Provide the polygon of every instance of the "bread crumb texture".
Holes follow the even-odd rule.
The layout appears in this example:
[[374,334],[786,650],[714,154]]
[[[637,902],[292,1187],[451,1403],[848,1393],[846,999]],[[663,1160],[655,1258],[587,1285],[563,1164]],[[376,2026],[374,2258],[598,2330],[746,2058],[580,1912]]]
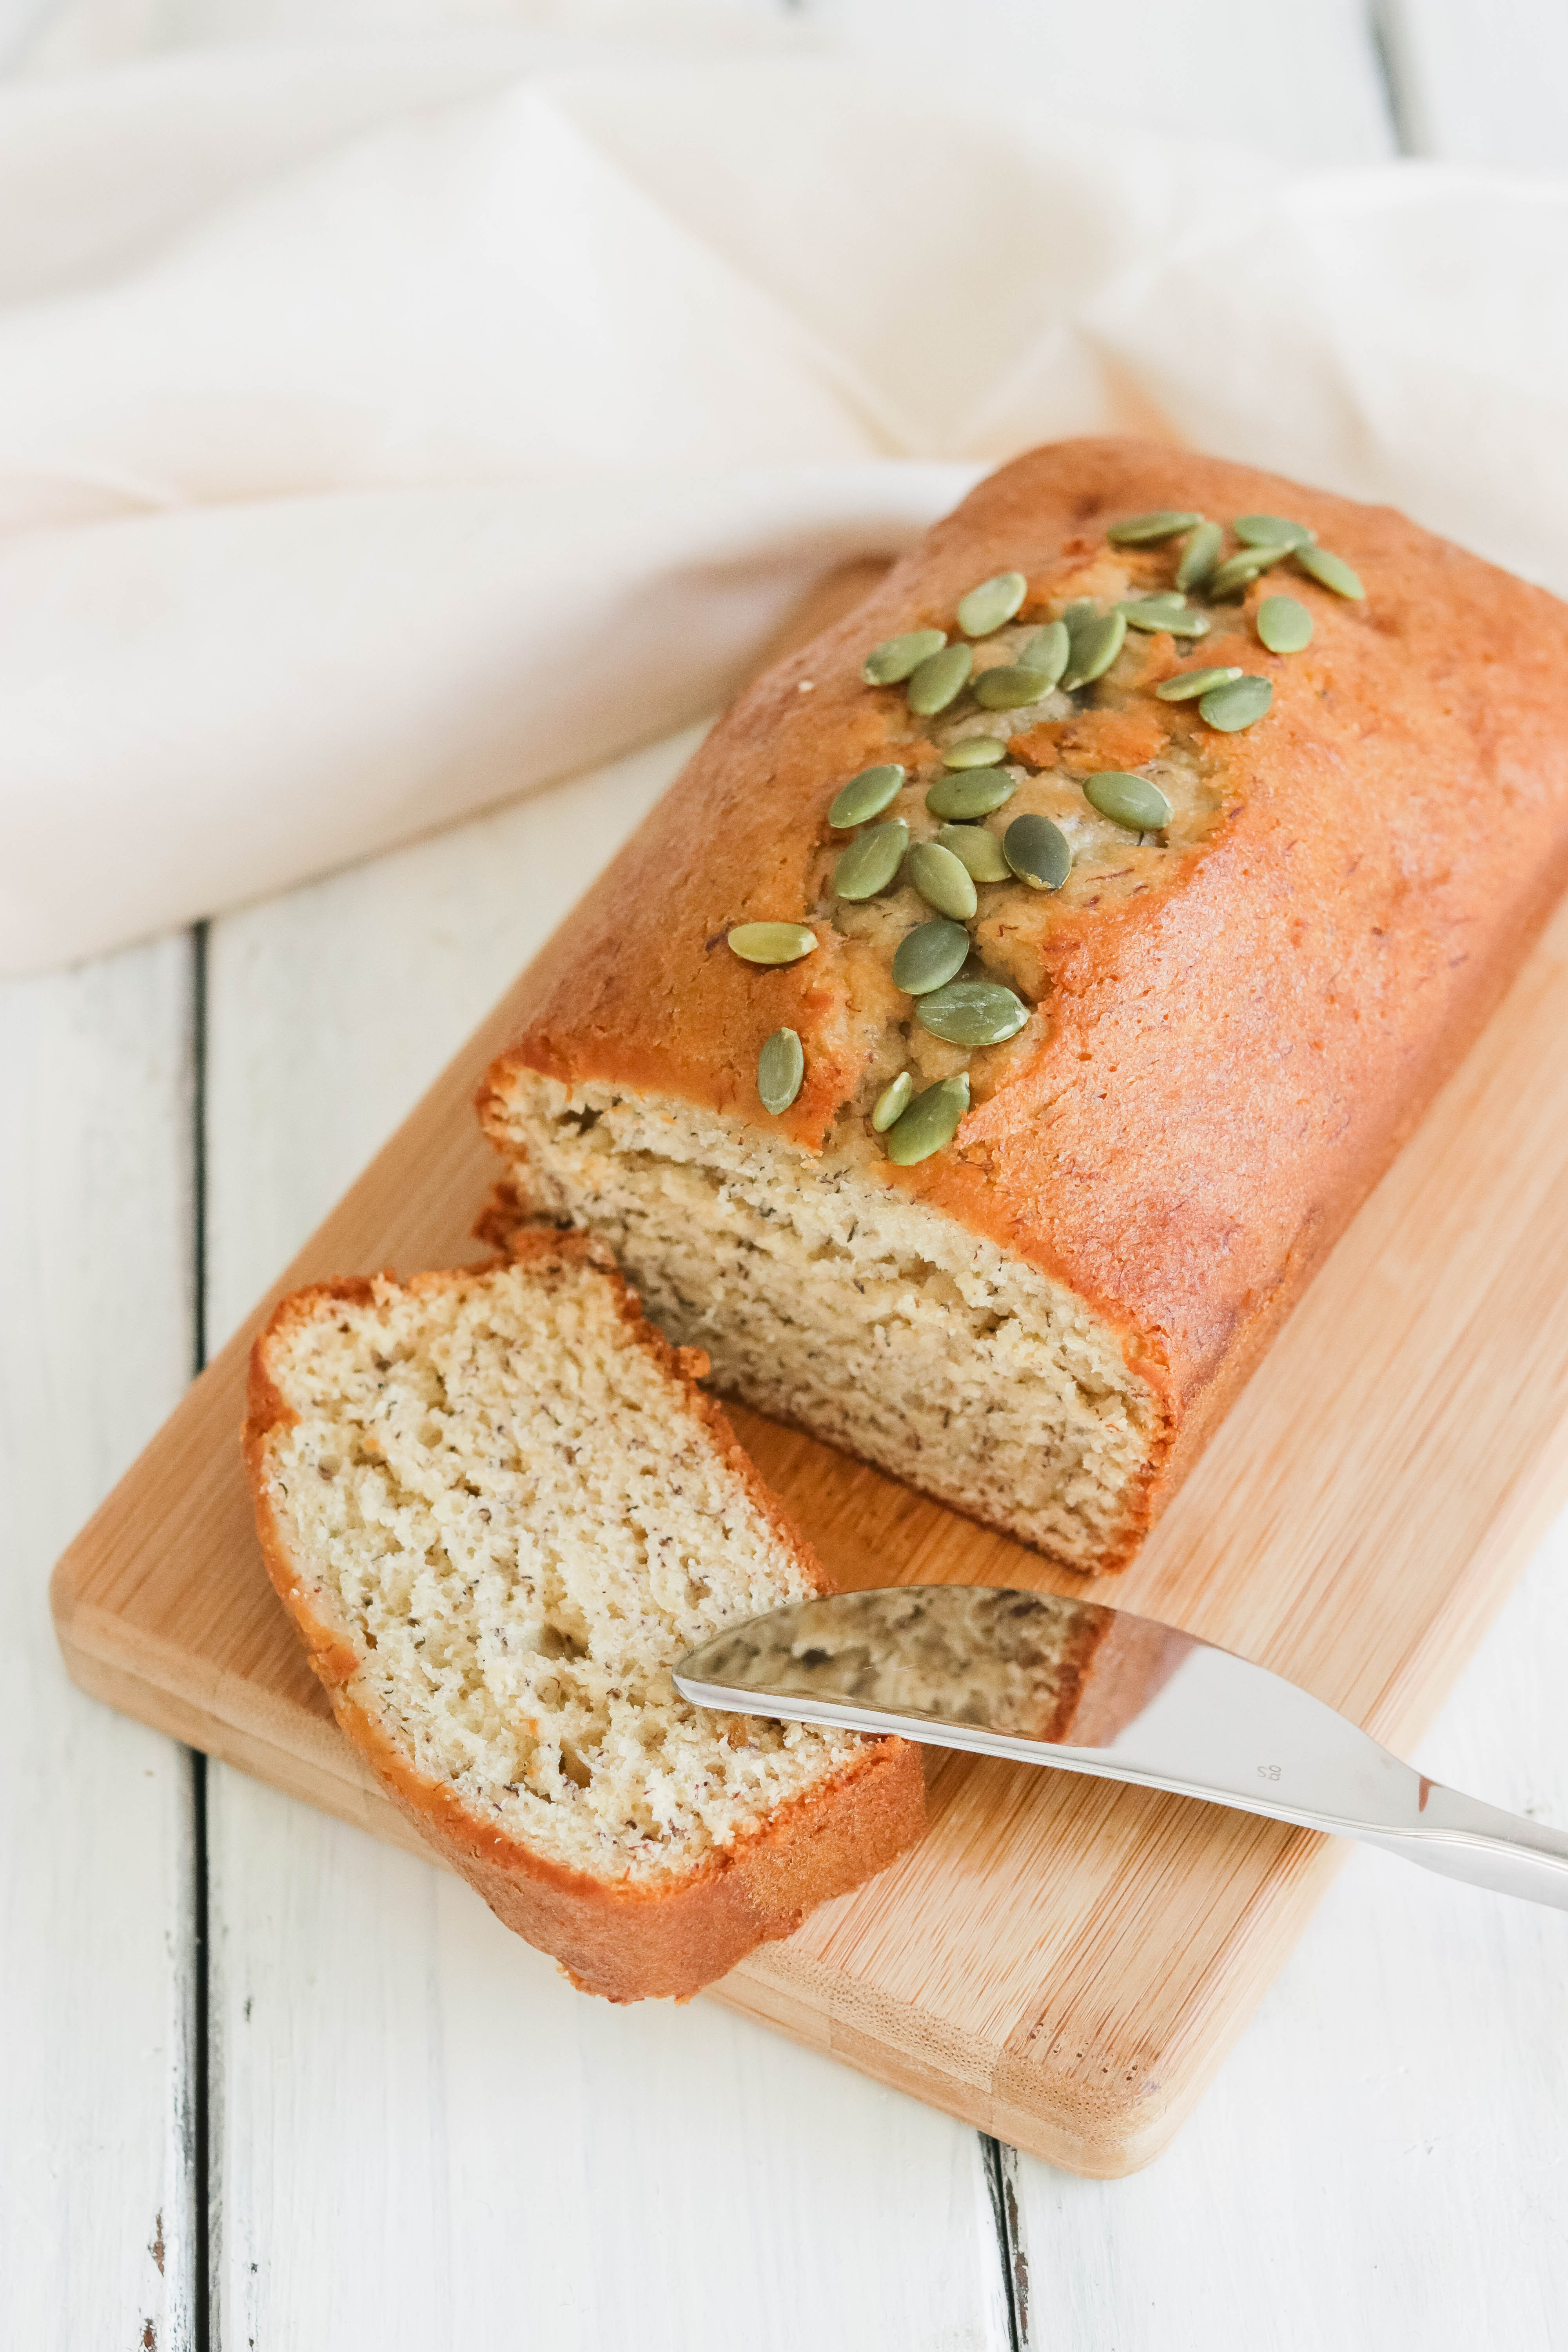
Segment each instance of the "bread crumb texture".
[[746,1124],[674,1101],[587,1083],[574,1088],[512,1065],[497,1074],[489,1114],[510,1150],[529,1211],[586,1226],[608,1244],[668,1338],[708,1350],[718,1382],[765,1413],[798,1425],[1085,1571],[1126,1549],[1164,1426],[1157,1398],[1129,1369],[1121,1341],[1071,1291],[886,1181],[858,1118],[845,1118],[821,1158]]
[[266,1438],[262,1481],[309,1609],[347,1635],[355,1661],[347,1693],[429,1780],[448,1783],[469,1811],[551,1861],[600,1880],[651,1890],[704,1865],[795,1799],[825,1787],[867,1749],[859,1738],[691,1708],[674,1692],[671,1664],[724,1625],[822,1590],[809,1554],[786,1541],[658,1342],[630,1311],[621,1285],[576,1244],[527,1263],[365,1286],[363,1299],[310,1292],[286,1308],[263,1343],[262,1364],[286,1406]]

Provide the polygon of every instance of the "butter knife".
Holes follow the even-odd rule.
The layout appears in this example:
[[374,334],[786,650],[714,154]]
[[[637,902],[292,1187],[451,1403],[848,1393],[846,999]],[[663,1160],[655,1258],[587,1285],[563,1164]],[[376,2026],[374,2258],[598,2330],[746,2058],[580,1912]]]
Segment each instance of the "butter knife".
[[1045,1593],[967,1586],[929,1586],[853,1591],[794,1605],[732,1625],[682,1659],[673,1678],[683,1697],[706,1707],[879,1734],[1155,1788],[1374,1844],[1447,1875],[1568,1910],[1568,1835],[1485,1804],[1419,1775],[1340,1713],[1274,1672],[1173,1627],[1097,1602]]

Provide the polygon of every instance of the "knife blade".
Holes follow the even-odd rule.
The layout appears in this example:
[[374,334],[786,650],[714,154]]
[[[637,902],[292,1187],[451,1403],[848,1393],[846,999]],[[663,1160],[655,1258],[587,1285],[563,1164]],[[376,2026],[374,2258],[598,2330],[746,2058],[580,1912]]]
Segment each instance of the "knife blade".
[[1441,1874],[1568,1910],[1568,1835],[1482,1803],[1419,1775],[1338,1711],[1274,1672],[1177,1628],[1096,1602],[1047,1593],[973,1586],[909,1586],[840,1593],[769,1612],[727,1628],[680,1661],[673,1676],[682,1697],[706,1707],[879,1734],[1153,1788],[1375,1844]]

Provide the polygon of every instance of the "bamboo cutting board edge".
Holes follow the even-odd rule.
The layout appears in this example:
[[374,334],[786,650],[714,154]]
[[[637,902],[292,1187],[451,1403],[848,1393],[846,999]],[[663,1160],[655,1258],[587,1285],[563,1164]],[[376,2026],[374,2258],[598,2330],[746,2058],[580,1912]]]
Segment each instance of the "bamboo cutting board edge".
[[[795,1433],[736,1412],[742,1435],[843,1582],[951,1580],[1089,1590],[1173,1620],[1290,1673],[1397,1747],[1415,1735],[1447,1688],[1568,1486],[1568,1337],[1542,1304],[1568,1298],[1568,1104],[1557,1040],[1568,1031],[1568,914],[1560,914],[1533,952],[1502,1011],[1345,1237],[1128,1576],[1091,1587]],[[1301,1832],[1110,1785],[951,1759],[934,1777],[932,1834],[905,1863],[747,1960],[716,1998],[1079,2172],[1112,2176],[1149,2161],[1187,2114],[1306,1918],[1338,1850]],[[95,1695],[399,1844],[425,1852],[337,1732],[259,1565],[236,1444],[245,1352],[270,1297],[218,1357],[60,1562],[53,1596],[67,1664]],[[494,1168],[468,1108],[476,1079],[514,1021],[514,989],[344,1198],[270,1295],[329,1273],[458,1261]]]
[[[1027,2067],[1010,2051],[952,2030],[935,2035],[916,2007],[863,1998],[860,1989],[784,1945],[763,1946],[702,1996],[1046,2159],[1090,2178],[1115,2178],[1140,2168],[1161,2153],[1206,2084],[1195,2077],[1173,2099],[1145,2085],[1132,2132],[1126,2098],[1104,2097],[1068,2124],[1043,2116],[1031,2101]],[[234,1676],[220,1677],[204,1700],[181,1688],[183,1654],[172,1645],[137,1644],[136,1664],[127,1664],[124,1635],[114,1616],[65,1601],[59,1615],[59,1640],[71,1679],[89,1696],[426,1863],[449,1870],[386,1797],[331,1717],[258,1704],[258,1686]],[[1215,2063],[1242,2031],[1256,2001],[1299,1936],[1342,1852],[1332,1841],[1307,1836],[1308,1865],[1299,1873],[1299,1900],[1280,1911],[1254,1956],[1250,1998],[1234,2000],[1233,2026]]]

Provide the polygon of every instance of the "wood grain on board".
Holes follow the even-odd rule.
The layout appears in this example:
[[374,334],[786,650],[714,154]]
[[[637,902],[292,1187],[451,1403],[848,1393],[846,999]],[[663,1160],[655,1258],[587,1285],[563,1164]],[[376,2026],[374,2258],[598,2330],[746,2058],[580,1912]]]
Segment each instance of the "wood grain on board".
[[[1424,1725],[1568,1489],[1568,1324],[1550,1308],[1568,1292],[1568,913],[1556,919],[1491,1027],[1347,1234],[1184,1493],[1125,1577],[1090,1586],[811,1440],[737,1411],[740,1432],[842,1582],[963,1581],[1098,1591],[1262,1659],[1401,1747]],[[801,2040],[1073,2170],[1112,2177],[1149,2161],[1189,2111],[1298,1932],[1337,1854],[1330,1842],[1283,1826],[1116,1785],[949,1756],[933,1771],[931,1835],[904,1863],[742,1964],[715,1996]],[[65,1655],[82,1686],[304,1799],[405,1845],[413,1837],[339,1734],[261,1570],[237,1455],[245,1354],[270,1298],[230,1341],[58,1566],[54,1601]],[[308,1244],[270,1295],[329,1274],[460,1262],[495,1169],[470,1112],[479,1076],[516,1021],[526,976],[496,1009]],[[841,580],[810,618],[854,600],[865,576]]]

